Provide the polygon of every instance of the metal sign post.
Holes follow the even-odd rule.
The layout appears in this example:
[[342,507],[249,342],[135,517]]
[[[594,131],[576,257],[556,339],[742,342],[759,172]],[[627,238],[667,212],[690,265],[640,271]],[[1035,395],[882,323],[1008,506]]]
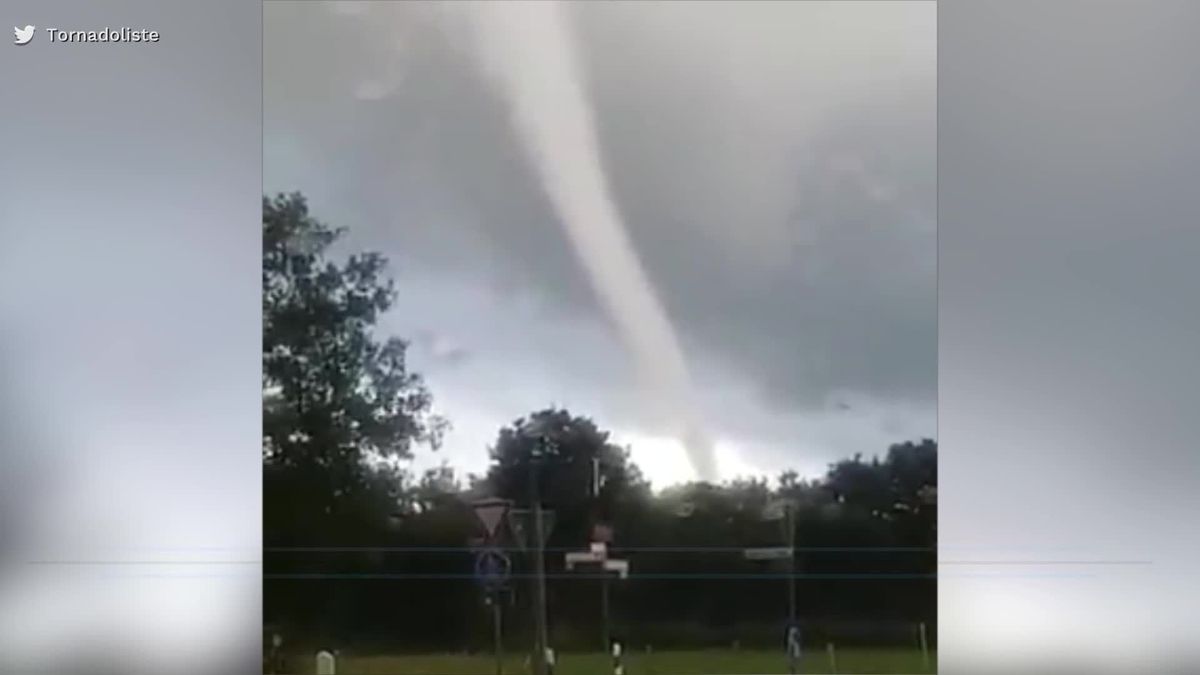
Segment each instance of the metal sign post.
[[491,606],[496,675],[503,675],[502,612],[500,596],[511,576],[511,561],[497,545],[499,525],[507,519],[511,509],[511,501],[492,498],[477,501],[472,505],[476,514],[486,533],[482,547],[476,551],[475,565],[474,569],[476,581],[482,586],[485,592],[485,603]]
[[606,573],[601,580],[602,587],[601,594],[602,636],[602,644],[607,648],[611,643],[611,621],[610,616],[609,577]]
[[542,506],[538,497],[536,472],[531,470],[530,475],[534,528],[535,595],[535,619],[536,641],[535,650],[538,657],[536,664],[536,675],[546,675],[546,653],[549,648],[546,609],[545,560],[544,559],[545,531]]
[[611,635],[610,602],[609,598],[611,573],[617,574],[619,578],[627,578],[629,567],[628,561],[608,558],[607,542],[592,542],[589,549],[585,551],[568,552],[565,556],[565,565],[567,570],[572,570],[578,565],[599,565],[602,574],[601,587],[602,637],[604,649],[611,649]]
[[502,629],[502,612],[500,600],[500,593],[497,591],[492,591],[488,593],[486,601],[490,606],[492,611],[494,654],[495,654],[495,671],[496,675],[503,675],[503,652]]
[[789,602],[789,622],[791,626],[796,626],[797,616],[796,579],[797,574],[796,567],[795,542],[795,504],[788,502],[786,506],[786,516],[785,521],[787,546],[789,550],[788,598]]
[[[796,623],[796,616],[797,612],[796,597],[795,515],[797,505],[795,500],[789,498],[777,500],[769,504],[763,515],[766,520],[778,520],[782,522],[784,530],[784,540],[785,546],[779,554],[756,559],[788,558],[788,625],[793,627]],[[747,550],[747,557],[750,558],[750,550]]]
[[496,675],[503,675],[502,612],[500,596],[510,577],[511,567],[511,560],[496,548],[488,548],[477,554],[475,565],[475,575],[478,582],[484,587],[486,602],[491,607]]

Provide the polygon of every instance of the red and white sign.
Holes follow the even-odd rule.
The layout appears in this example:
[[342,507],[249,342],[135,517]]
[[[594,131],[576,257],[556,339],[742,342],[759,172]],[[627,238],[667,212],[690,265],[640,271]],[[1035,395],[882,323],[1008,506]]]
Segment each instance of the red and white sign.
[[598,542],[611,543],[613,540],[613,534],[614,534],[612,526],[605,524],[597,524],[593,527],[592,540]]
[[508,512],[510,505],[508,501],[500,499],[485,499],[475,502],[472,506],[477,517],[483,525],[489,538],[494,537],[498,526]]

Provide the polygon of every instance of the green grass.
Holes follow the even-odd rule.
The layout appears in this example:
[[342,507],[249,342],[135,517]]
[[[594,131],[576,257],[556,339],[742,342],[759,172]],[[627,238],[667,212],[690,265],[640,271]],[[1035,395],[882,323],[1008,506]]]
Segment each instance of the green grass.
[[[627,654],[624,660],[626,675],[759,675],[787,673],[787,663],[781,651],[715,650],[671,651]],[[338,675],[495,675],[495,659],[486,655],[437,654],[433,655],[342,657],[337,665]],[[875,674],[888,675],[930,672],[923,668],[921,654],[916,650],[859,648],[836,650],[837,674]],[[569,653],[560,655],[555,675],[612,675],[611,658],[601,653]],[[804,656],[800,673],[834,673],[825,651],[810,650]],[[513,655],[505,659],[504,675],[528,675],[523,655]],[[313,662],[310,658],[304,665],[303,674],[312,673]],[[936,665],[936,656],[931,654],[931,662]]]

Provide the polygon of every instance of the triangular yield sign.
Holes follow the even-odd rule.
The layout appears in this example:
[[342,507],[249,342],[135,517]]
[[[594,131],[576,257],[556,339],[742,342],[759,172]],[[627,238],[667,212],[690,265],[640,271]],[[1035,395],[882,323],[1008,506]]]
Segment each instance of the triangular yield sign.
[[485,499],[473,504],[474,511],[477,517],[483,525],[489,538],[493,537],[499,524],[504,518],[509,508],[509,502],[499,499]]

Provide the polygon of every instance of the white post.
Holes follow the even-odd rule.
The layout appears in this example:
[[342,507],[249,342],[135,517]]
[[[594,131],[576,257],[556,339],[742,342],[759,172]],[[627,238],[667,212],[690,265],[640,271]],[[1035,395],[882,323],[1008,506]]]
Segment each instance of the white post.
[[925,622],[921,622],[919,626],[920,645],[922,653],[923,664],[923,668],[927,673],[930,669],[930,661],[927,637],[927,631]]
[[271,674],[274,675],[280,672],[283,667],[282,662],[282,655],[281,650],[283,642],[282,636],[276,633],[272,637],[271,647],[268,657],[268,667]]
[[336,675],[336,661],[334,655],[328,651],[320,651],[316,656],[316,675]]
[[830,643],[827,643],[827,653],[830,665],[831,672],[836,675],[837,671],[836,657],[834,645],[831,641]]

